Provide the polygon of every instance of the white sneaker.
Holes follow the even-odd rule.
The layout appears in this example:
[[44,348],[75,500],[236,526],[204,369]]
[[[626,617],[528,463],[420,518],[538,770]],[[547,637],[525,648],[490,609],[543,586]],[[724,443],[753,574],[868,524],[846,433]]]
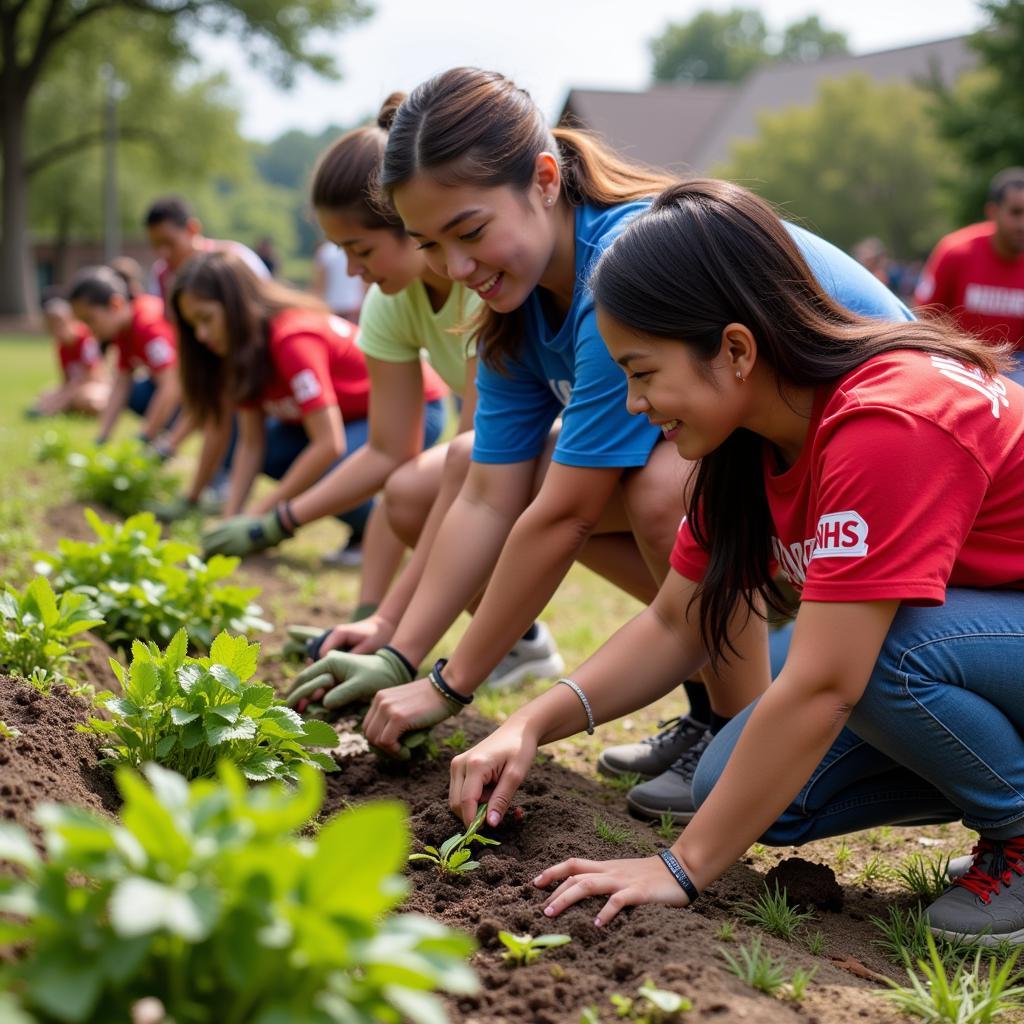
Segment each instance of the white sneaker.
[[337,568],[358,568],[362,566],[363,560],[362,540],[353,543],[351,540],[339,548],[322,556],[321,563],[326,566]]
[[537,622],[537,636],[532,640],[520,639],[487,678],[483,685],[492,688],[512,688],[530,678],[554,677],[563,673],[565,666],[551,633],[543,623]]

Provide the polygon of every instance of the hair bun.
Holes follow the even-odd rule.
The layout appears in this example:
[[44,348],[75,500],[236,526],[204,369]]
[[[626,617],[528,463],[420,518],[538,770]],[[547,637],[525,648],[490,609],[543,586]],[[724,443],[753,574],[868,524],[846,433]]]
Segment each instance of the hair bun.
[[402,92],[396,91],[389,95],[382,105],[377,116],[377,125],[385,131],[389,131],[399,108],[402,103],[406,98],[406,94]]

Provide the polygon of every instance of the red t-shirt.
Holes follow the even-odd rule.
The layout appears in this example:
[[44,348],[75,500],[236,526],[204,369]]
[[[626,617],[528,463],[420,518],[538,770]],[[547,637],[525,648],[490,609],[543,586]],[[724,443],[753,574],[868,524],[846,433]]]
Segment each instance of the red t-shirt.
[[175,331],[165,318],[163,299],[143,294],[132,301],[133,318],[130,326],[116,336],[113,340],[118,349],[118,369],[122,372],[131,372],[138,368],[145,368],[151,375],[175,366],[177,362],[177,339]]
[[929,257],[915,292],[915,302],[922,306],[930,305],[953,316],[964,330],[991,341],[1009,340],[1019,349],[1024,350],[1024,254],[1008,260],[998,254],[993,247],[994,223],[988,221],[966,227],[943,238]]
[[58,356],[64,379],[69,381],[76,370],[86,374],[103,359],[100,346],[90,330],[83,322],[76,321],[73,326],[73,340],[68,344],[58,343]]
[[[947,586],[1024,589],[1024,388],[1003,377],[987,379],[978,371],[949,358],[899,350],[870,359],[835,384],[818,389],[806,440],[797,462],[781,473],[777,468],[773,446],[764,444],[764,478],[773,525],[772,552],[783,574],[808,601],[856,601],[896,599],[919,605],[942,604]],[[684,519],[671,556],[672,567],[686,578],[699,582],[708,562]]]

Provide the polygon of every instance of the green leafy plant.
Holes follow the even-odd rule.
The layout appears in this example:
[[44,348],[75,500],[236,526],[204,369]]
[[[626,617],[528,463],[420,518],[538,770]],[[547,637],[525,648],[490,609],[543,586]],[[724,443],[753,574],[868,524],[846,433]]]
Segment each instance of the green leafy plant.
[[71,449],[71,443],[70,438],[66,431],[49,428],[36,438],[32,446],[32,456],[38,462],[65,461]]
[[784,994],[792,1001],[798,1003],[802,1001],[811,982],[819,969],[815,966],[809,970],[802,968],[795,969],[789,981],[784,987]]
[[716,938],[721,941],[728,942],[734,941],[735,937],[735,922],[730,920],[721,923],[716,933]]
[[191,779],[213,775],[218,760],[226,758],[238,765],[245,777],[255,781],[296,779],[298,766],[308,764],[330,772],[338,767],[331,756],[310,747],[335,747],[339,738],[329,723],[304,719],[277,699],[272,687],[254,679],[260,646],[222,632],[214,641],[208,658],[187,657],[187,634],[180,629],[165,650],[137,641],[132,645],[132,661],[127,668],[111,658],[111,665],[122,687],[122,696],[107,695],[104,702],[111,719],[91,718],[88,728],[105,739],[105,764],[138,767],[148,762],[158,763]]
[[440,741],[442,745],[446,747],[455,753],[460,753],[465,751],[470,745],[464,729],[457,729],[448,736]]
[[930,858],[919,855],[914,855],[908,859],[899,867],[895,869],[895,876],[913,893],[926,902],[932,902],[942,895],[949,886],[948,870],[950,859],[948,855],[936,858]]
[[0,739],[11,740],[17,740],[21,735],[21,731],[15,727],[9,725],[1,719],[0,722]]
[[617,993],[610,996],[610,1001],[615,1009],[617,1018],[630,1020],[642,1024],[674,1024],[681,1019],[681,1014],[691,1009],[692,1005],[690,1000],[672,991],[657,988],[649,978],[638,989],[635,997],[627,997]]
[[813,912],[799,910],[789,904],[786,889],[781,889],[776,881],[773,890],[767,889],[754,900],[740,904],[737,909],[744,920],[761,928],[770,934],[791,941],[802,924],[814,917]]
[[870,859],[861,869],[857,875],[857,880],[862,884],[869,885],[874,882],[888,877],[891,873],[891,869],[887,866],[879,855],[875,854]]
[[498,937],[502,944],[506,947],[506,951],[502,954],[502,959],[516,966],[525,966],[535,961],[548,949],[564,945],[572,941],[570,936],[562,934],[546,934],[538,936],[518,935],[503,930],[498,932]]
[[320,809],[324,788],[322,773],[302,767],[296,787],[279,784],[250,788],[236,767],[223,761],[217,779],[192,782],[152,764],[144,770],[150,785],[126,767],[116,773],[124,804],[117,822],[76,807],[46,805],[36,815],[45,831],[46,857],[40,857],[22,828],[0,823],[0,931],[0,943],[23,943],[24,955],[0,968],[0,985],[39,1023],[129,1021],[133,1004],[144,996],[161,1001],[168,1019],[190,1024],[249,1024],[389,1022],[432,1024],[445,1018],[434,989],[461,995],[475,991],[478,982],[464,959],[473,951],[473,940],[423,916],[393,913],[408,888],[398,872],[406,856],[408,833],[404,809],[396,802],[371,802],[337,815],[312,839],[294,834]]
[[129,516],[139,512],[147,502],[168,498],[177,491],[178,481],[164,467],[158,454],[149,446],[134,438],[126,438],[67,454],[66,460],[71,472],[71,482],[76,498],[100,504],[123,516]]
[[678,832],[678,827],[670,811],[664,811],[660,816],[656,831],[659,836],[663,839],[670,842],[674,840]]
[[762,939],[757,935],[749,945],[741,945],[738,949],[735,957],[726,949],[720,947],[719,952],[726,962],[728,970],[749,986],[770,995],[776,994],[786,982],[784,961],[773,958],[770,953],[762,948]]
[[583,1008],[580,1015],[579,1024],[601,1024],[598,1007],[595,1005],[590,1005]]
[[929,931],[926,939],[927,957],[917,959],[917,970],[913,969],[911,957],[903,955],[910,985],[903,986],[887,979],[892,990],[886,994],[903,1013],[925,1021],[955,1024],[990,1024],[1014,1009],[1024,1008],[1024,986],[1017,984],[1022,977],[1014,972],[1019,950],[1015,951],[1000,967],[990,957],[985,968],[982,964],[982,951],[976,952],[973,962],[963,961],[954,969],[949,970]]
[[594,825],[597,836],[604,841],[612,844],[619,845],[626,843],[632,838],[632,833],[627,826],[610,822],[596,814],[594,821]]
[[826,944],[825,937],[821,931],[817,930],[811,935],[807,939],[806,945],[809,952],[815,956],[821,956],[825,954]]
[[487,804],[481,804],[472,822],[465,832],[458,832],[445,841],[439,849],[430,845],[424,845],[424,852],[409,855],[409,861],[427,861],[433,863],[440,874],[462,874],[476,870],[479,866],[479,862],[470,860],[472,843],[493,846],[502,845],[499,841],[480,835],[478,831],[483,823],[487,809]]
[[22,592],[8,585],[0,596],[0,617],[2,624],[0,635],[0,668],[26,678],[38,669],[50,677],[63,677],[76,658],[76,651],[89,645],[87,641],[75,638],[85,631],[101,626],[103,622],[88,596],[77,593],[63,593],[58,600],[47,578],[37,575]]
[[841,872],[845,869],[852,857],[852,852],[845,838],[840,843],[833,857],[836,869]]
[[55,591],[83,594],[90,598],[106,624],[95,631],[113,646],[122,646],[136,639],[166,644],[179,629],[185,626],[193,643],[205,651],[222,629],[247,634],[257,630],[268,631],[271,626],[260,617],[261,610],[253,601],[260,589],[226,584],[240,560],[217,555],[204,562],[191,545],[161,538],[160,526],[150,512],[133,516],[121,524],[106,524],[89,508],[84,514],[97,538],[93,543],[61,539],[57,554],[40,554],[36,569],[51,578]]

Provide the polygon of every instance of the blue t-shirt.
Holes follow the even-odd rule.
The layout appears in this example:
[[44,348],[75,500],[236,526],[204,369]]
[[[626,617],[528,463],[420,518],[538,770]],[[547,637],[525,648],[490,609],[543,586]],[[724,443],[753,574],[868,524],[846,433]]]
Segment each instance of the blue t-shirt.
[[[627,380],[621,368],[613,361],[598,331],[592,294],[586,284],[589,271],[633,216],[647,208],[646,200],[605,208],[585,205],[576,209],[575,286],[571,306],[558,330],[551,329],[541,305],[539,289],[533,290],[523,307],[525,336],[520,354],[498,371],[479,359],[476,382],[478,397],[474,421],[473,460],[480,463],[507,464],[533,459],[541,453],[553,422],[562,415],[562,426],[553,456],[555,462],[568,466],[625,468],[645,465],[662,432],[645,418],[627,412]],[[887,288],[847,254],[801,227],[787,226],[825,291],[853,311],[890,320],[913,319],[909,311]]]

